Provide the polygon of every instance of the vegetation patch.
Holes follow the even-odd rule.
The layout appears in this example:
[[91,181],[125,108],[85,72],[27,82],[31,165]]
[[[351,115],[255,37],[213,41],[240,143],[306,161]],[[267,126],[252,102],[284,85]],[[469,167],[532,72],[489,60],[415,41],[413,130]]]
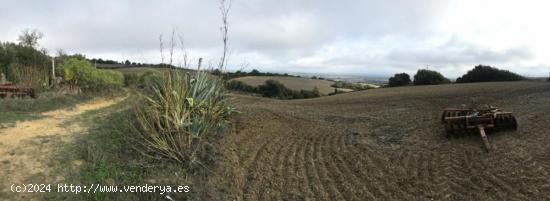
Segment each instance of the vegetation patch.
[[409,75],[405,73],[398,73],[394,75],[395,76],[389,78],[388,85],[390,87],[404,86],[409,85],[411,84],[411,80]]
[[516,81],[525,80],[525,78],[515,73],[511,72],[507,70],[502,70],[489,66],[478,65],[456,80],[457,83],[481,82],[502,81]]
[[268,80],[275,80],[281,83],[286,87],[292,90],[300,91],[301,90],[306,90],[310,91],[317,87],[321,95],[327,95],[330,93],[334,92],[334,87],[330,86],[335,83],[334,81],[315,79],[295,77],[277,76],[249,76],[245,77],[242,77],[231,80],[236,80],[241,81],[249,85],[257,87],[264,84]]
[[81,60],[76,58],[71,58],[63,62],[62,67],[63,71],[63,75],[65,82],[72,86],[77,86],[81,89],[87,91],[94,91],[114,89],[118,89],[123,86],[124,82],[124,77],[122,73],[116,71],[106,70],[102,70],[94,68],[91,63],[85,60]]
[[33,87],[35,90],[40,91],[49,88],[51,77],[51,63],[49,58],[45,53],[45,51],[41,51],[34,48],[34,46],[28,45],[5,42],[5,43],[0,42],[0,73],[4,74],[7,80],[13,83]]
[[284,99],[299,99],[320,97],[321,95],[318,88],[314,86],[313,90],[293,90],[288,88],[283,84],[279,81],[270,79],[265,81],[265,83],[256,87],[255,86],[251,86],[241,81],[237,80],[233,80],[227,83],[227,89],[234,90],[260,94],[265,97]]
[[424,69],[419,69],[414,77],[413,85],[430,85],[443,84],[450,83],[450,80],[444,77],[443,75],[436,71]]
[[142,100],[135,107],[137,120],[134,124],[136,129],[136,134],[135,138],[141,152],[145,155],[154,158],[165,158],[176,162],[186,168],[203,166],[211,160],[201,157],[204,150],[209,148],[211,140],[216,138],[225,126],[228,118],[235,110],[228,104],[228,96],[221,81],[216,78],[211,78],[204,72],[199,72],[194,75],[179,71],[172,71],[165,77],[163,82],[154,84],[152,93],[141,93]]

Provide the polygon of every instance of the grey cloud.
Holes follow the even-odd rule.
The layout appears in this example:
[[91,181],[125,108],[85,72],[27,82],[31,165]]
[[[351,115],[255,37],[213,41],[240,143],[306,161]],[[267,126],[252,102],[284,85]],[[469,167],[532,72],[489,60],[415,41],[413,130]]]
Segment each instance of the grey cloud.
[[394,62],[405,63],[423,63],[429,65],[445,65],[468,64],[478,64],[482,63],[491,64],[502,64],[510,62],[526,60],[532,59],[534,56],[533,52],[527,47],[521,46],[512,48],[502,51],[495,51],[488,48],[480,47],[470,44],[458,41],[454,38],[444,45],[429,48],[415,49],[416,48],[406,49],[401,49],[390,52],[387,56],[387,59]]
[[[450,1],[430,0],[366,0],[362,1],[350,0],[335,1],[329,0],[234,0],[230,16],[230,64],[237,70],[244,61],[259,69],[286,71],[315,71],[389,74],[394,71],[412,71],[427,64],[453,68],[448,71],[459,75],[465,66],[481,63],[494,64],[507,64],[530,60],[537,55],[528,47],[522,45],[502,51],[495,51],[487,47],[467,43],[455,38],[439,46],[428,45],[423,42],[449,33],[439,33],[435,26]],[[115,60],[132,59],[137,61],[160,62],[158,37],[162,32],[166,43],[173,28],[185,38],[186,48],[197,57],[203,57],[207,60],[216,61],[221,51],[219,4],[217,0],[168,0],[164,1],[130,0],[111,1],[105,0],[90,1],[58,0],[33,1],[29,0],[2,0],[0,26],[0,41],[14,41],[23,28],[37,28],[46,34],[40,44],[51,51],[61,48],[69,52],[77,52],[92,56],[108,56]]]

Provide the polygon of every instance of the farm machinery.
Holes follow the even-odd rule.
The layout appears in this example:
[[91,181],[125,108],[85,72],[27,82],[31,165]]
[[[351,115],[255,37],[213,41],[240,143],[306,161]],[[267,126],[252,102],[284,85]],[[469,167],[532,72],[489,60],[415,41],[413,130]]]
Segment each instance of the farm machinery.
[[13,97],[23,97],[28,96],[32,98],[36,97],[34,89],[30,87],[19,86],[15,85],[10,82],[6,81],[4,74],[0,74],[0,98]]
[[468,108],[463,104],[462,108],[445,108],[440,120],[445,124],[445,129],[448,137],[455,135],[459,135],[476,132],[479,132],[487,151],[490,151],[491,147],[487,138],[486,131],[517,130],[517,121],[512,112],[505,112],[496,107],[491,106],[487,106],[483,108],[474,107]]

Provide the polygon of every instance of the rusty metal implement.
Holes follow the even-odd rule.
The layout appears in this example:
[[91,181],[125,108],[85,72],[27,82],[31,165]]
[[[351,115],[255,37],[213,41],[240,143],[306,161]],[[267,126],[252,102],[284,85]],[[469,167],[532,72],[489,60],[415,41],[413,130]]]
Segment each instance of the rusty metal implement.
[[504,112],[496,107],[491,106],[487,106],[484,108],[467,108],[464,106],[461,108],[446,108],[443,112],[441,118],[442,123],[444,123],[447,137],[454,135],[461,135],[474,132],[479,132],[487,151],[491,151],[491,146],[487,138],[486,132],[489,132],[503,130],[517,130],[517,121],[512,112]]

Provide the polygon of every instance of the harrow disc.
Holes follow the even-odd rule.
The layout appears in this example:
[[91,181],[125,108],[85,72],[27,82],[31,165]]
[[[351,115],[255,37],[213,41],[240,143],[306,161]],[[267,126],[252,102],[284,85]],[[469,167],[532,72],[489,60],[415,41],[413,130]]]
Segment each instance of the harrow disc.
[[517,122],[516,118],[512,115],[500,115],[502,116],[497,116],[495,119],[495,128],[499,129],[500,130],[517,130]]

